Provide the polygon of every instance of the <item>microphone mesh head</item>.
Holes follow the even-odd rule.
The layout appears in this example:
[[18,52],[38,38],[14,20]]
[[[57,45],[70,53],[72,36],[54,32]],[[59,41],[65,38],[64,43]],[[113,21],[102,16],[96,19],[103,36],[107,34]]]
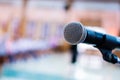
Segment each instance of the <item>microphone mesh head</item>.
[[64,36],[65,40],[69,42],[71,44],[75,45],[79,43],[84,41],[86,37],[86,33],[87,34],[85,29],[82,24],[81,24],[78,22],[74,22],[67,24],[65,27],[64,32]]

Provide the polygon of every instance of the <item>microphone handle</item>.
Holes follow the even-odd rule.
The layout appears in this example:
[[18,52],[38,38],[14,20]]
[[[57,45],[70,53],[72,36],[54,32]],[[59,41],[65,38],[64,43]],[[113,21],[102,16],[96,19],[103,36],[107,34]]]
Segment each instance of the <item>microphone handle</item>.
[[110,35],[97,32],[87,29],[86,28],[87,34],[86,38],[83,43],[94,44],[92,45],[97,46],[111,50],[115,48],[120,48],[120,39],[116,37]]

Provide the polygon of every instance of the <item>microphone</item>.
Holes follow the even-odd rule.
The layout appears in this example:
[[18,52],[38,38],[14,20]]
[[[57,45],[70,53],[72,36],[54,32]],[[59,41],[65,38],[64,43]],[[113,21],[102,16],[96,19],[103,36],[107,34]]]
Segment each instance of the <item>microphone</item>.
[[65,24],[64,33],[64,37],[66,41],[72,45],[76,45],[80,43],[86,43],[94,45],[94,47],[98,48],[101,52],[103,55],[104,60],[105,60],[112,63],[120,63],[120,60],[116,55],[112,54],[112,50],[116,48],[120,48],[120,38],[116,37],[106,34],[101,33],[87,29],[80,23],[78,22],[72,22],[70,23],[66,25]]
[[101,33],[87,29],[80,23],[78,22],[74,22],[70,23],[65,26],[64,33],[64,37],[67,42],[73,45],[79,44],[80,43],[84,43],[93,44],[95,46],[102,46],[102,48],[108,49],[112,50],[110,49],[119,48],[120,48],[120,38],[115,37],[110,35]]

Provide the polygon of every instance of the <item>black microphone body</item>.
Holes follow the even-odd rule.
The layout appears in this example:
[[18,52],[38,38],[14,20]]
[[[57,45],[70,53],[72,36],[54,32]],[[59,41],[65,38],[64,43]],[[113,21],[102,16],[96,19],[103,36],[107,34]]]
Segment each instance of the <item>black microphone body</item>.
[[94,44],[96,46],[101,47],[106,49],[110,49],[111,50],[115,48],[120,48],[120,39],[116,37],[110,35],[97,32],[90,30],[86,29],[87,33],[87,35],[84,41],[83,42],[83,43]]
[[101,33],[87,29],[80,23],[78,22],[75,22],[67,24],[64,30],[64,37],[70,44],[75,45],[79,43],[84,43],[93,44],[93,45],[98,47],[98,46],[103,48],[111,50],[115,48],[120,48],[120,38],[116,37],[106,34]]

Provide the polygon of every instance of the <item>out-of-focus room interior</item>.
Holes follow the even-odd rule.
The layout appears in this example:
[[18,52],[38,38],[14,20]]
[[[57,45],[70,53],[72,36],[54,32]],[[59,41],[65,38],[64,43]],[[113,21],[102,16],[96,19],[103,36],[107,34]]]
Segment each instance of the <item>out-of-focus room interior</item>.
[[[65,41],[63,34],[64,26],[68,23],[74,21],[80,22],[88,28],[99,32],[108,34],[119,37],[120,35],[120,0],[0,0],[0,80],[120,80],[120,64],[112,64],[107,62],[103,60],[102,56],[99,50],[90,45],[81,43],[77,45],[72,46]],[[120,49],[114,49],[113,53],[120,57]]]

